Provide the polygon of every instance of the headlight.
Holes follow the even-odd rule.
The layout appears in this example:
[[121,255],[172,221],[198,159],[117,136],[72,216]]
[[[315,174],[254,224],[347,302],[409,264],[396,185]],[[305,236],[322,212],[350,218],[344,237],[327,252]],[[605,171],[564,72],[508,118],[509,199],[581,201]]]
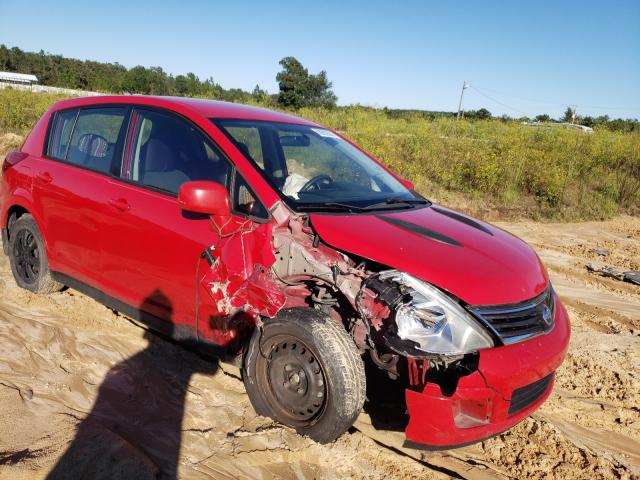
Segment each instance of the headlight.
[[397,334],[400,339],[415,342],[416,348],[427,353],[454,355],[469,353],[477,350],[494,346],[494,342],[488,332],[465,310],[458,304],[437,288],[406,273],[395,271],[382,273],[380,278],[384,276],[405,287],[408,300],[397,306],[395,320],[397,328]]

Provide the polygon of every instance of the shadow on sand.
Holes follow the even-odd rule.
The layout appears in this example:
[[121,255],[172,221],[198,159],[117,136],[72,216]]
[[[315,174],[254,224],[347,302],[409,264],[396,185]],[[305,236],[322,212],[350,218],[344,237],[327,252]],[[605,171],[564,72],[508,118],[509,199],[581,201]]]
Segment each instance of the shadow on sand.
[[[185,399],[192,375],[196,373],[214,374],[218,366],[214,358],[206,360],[147,331],[145,337],[149,343],[145,349],[113,366],[109,371],[100,387],[92,410],[82,421],[72,442],[47,477],[51,480],[66,479],[114,479],[177,478]],[[169,300],[160,291],[156,291],[146,299],[140,307],[140,311],[149,311],[148,306],[162,304],[172,312]],[[171,336],[172,330],[163,332]]]

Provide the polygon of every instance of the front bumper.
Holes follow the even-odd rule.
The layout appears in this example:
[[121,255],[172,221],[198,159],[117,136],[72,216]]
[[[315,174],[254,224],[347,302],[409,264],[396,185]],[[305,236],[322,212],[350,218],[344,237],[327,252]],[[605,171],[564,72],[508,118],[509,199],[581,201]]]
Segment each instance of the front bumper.
[[549,333],[520,343],[483,350],[479,352],[478,370],[467,376],[460,378],[455,393],[448,397],[443,395],[438,385],[428,382],[422,392],[406,390],[406,402],[409,415],[409,422],[405,431],[406,437],[405,446],[410,448],[443,449],[459,447],[488,438],[510,428],[524,419],[540,406],[550,394],[554,384],[554,373],[564,360],[568,347],[570,335],[570,327],[567,313],[556,296],[556,309],[555,326]]

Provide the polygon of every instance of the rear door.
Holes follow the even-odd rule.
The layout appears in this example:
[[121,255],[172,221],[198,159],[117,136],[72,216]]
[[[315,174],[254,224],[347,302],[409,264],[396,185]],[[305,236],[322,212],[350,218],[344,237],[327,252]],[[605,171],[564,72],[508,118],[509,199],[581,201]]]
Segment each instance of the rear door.
[[119,161],[130,107],[112,107],[96,107],[59,111],[53,116],[44,158],[36,165],[33,191],[34,199],[41,210],[42,226],[49,254],[50,267],[99,288],[101,279],[100,268],[101,258],[100,239],[104,231],[105,197],[109,178]]
[[208,216],[181,211],[177,198],[179,187],[188,180],[212,180],[227,186],[231,171],[230,164],[219,150],[199,129],[183,118],[168,112],[154,109],[137,108],[132,112],[127,143],[125,147],[120,178],[109,181],[108,192],[109,213],[103,238],[104,254],[102,266],[103,274],[108,283],[105,291],[143,312],[166,321],[174,325],[172,335],[192,337],[196,330],[196,274],[209,266],[200,256],[206,248],[216,243],[218,236]]

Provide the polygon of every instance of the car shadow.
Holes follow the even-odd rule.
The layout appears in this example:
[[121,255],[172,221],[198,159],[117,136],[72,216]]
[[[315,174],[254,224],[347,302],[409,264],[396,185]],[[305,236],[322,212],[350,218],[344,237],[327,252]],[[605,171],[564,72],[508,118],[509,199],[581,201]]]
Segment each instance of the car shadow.
[[365,366],[367,390],[366,401],[363,407],[363,411],[369,415],[373,427],[377,430],[401,432],[405,430],[409,420],[406,404],[405,395],[405,388],[399,380],[390,378],[388,374],[371,362],[367,357],[365,361]]
[[[218,367],[218,361],[212,358],[206,359],[170,342],[174,327],[167,325],[163,332],[169,339],[147,330],[145,336],[149,346],[134,355],[121,361],[110,369],[99,388],[97,397],[91,411],[80,423],[73,441],[48,475],[48,480],[71,479],[168,478],[177,479],[185,400],[191,377],[196,373],[214,374]],[[159,291],[155,291],[139,307],[142,312],[160,304],[172,309],[168,298]]]

